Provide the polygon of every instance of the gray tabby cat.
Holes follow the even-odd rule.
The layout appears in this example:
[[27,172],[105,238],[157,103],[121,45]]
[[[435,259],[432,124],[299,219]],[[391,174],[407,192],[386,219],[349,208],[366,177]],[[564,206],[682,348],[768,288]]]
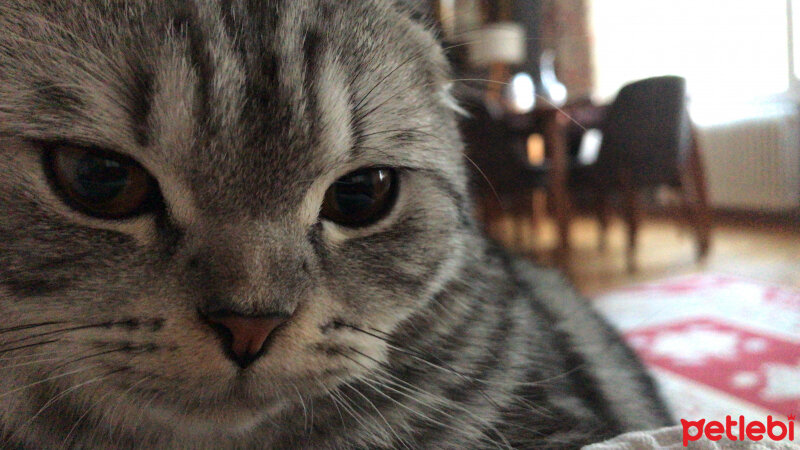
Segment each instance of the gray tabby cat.
[[0,447],[5,448],[523,448],[573,447],[630,430],[660,427],[670,421],[641,365],[608,327],[558,276],[507,256],[484,239],[473,221],[453,102],[447,96],[448,66],[431,32],[390,0],[148,0],[0,0],[0,397]]

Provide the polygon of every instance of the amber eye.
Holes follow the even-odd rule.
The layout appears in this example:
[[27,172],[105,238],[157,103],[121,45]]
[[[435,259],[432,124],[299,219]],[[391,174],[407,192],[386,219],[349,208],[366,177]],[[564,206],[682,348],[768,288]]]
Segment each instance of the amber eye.
[[347,227],[362,227],[375,223],[386,215],[394,205],[397,196],[398,178],[396,171],[392,169],[378,168],[371,168],[358,170],[341,177],[328,188],[322,205],[321,216],[328,220]]
[[148,207],[153,205],[154,194],[157,190],[155,180],[137,163],[129,158],[115,153],[70,146],[60,146],[48,150],[45,155],[45,163],[53,183],[69,205],[89,215],[109,219],[120,219],[130,217],[144,212]]

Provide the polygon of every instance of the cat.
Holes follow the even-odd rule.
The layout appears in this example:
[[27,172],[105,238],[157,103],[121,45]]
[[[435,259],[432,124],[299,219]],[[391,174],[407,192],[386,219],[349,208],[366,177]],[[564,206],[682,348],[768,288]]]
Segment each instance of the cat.
[[559,275],[509,255],[483,236],[475,222],[457,122],[459,109],[449,94],[450,68],[430,26],[409,13],[409,7],[395,0],[0,0],[0,407],[0,447],[15,449],[72,448],[572,448],[631,430],[657,428],[671,421],[640,363],[614,332]]

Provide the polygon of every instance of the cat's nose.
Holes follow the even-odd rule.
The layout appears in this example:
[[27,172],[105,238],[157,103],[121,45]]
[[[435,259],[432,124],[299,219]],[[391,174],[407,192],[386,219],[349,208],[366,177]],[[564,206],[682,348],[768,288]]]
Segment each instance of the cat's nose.
[[242,368],[246,368],[261,356],[264,345],[267,339],[277,328],[288,320],[290,316],[283,314],[274,314],[263,316],[248,316],[226,311],[203,315],[210,325],[224,338],[227,347],[229,356]]

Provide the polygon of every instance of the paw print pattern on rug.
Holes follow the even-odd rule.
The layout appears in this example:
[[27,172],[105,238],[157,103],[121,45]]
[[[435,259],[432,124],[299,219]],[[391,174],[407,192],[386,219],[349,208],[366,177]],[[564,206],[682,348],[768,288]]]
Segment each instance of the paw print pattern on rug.
[[800,343],[769,334],[760,330],[747,328],[715,318],[697,318],[633,330],[626,334],[627,339],[648,365],[672,373],[777,413],[787,414],[800,406],[800,351]]

